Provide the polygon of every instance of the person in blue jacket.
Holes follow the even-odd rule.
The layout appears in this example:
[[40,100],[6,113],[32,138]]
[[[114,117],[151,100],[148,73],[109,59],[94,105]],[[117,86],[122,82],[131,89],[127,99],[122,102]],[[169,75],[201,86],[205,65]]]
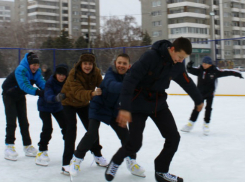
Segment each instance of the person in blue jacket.
[[45,87],[44,93],[44,97],[39,97],[38,104],[39,115],[42,120],[43,124],[42,131],[40,135],[40,140],[38,144],[39,148],[39,153],[38,151],[35,161],[36,165],[47,166],[50,160],[48,156],[48,144],[51,138],[52,130],[53,132],[52,121],[52,114],[57,121],[61,129],[61,132],[63,136],[63,140],[65,138],[66,126],[66,116],[63,110],[63,105],[62,107],[61,101],[65,98],[65,94],[60,92],[66,80],[68,73],[68,66],[65,64],[61,64],[56,66],[55,74],[51,76],[47,81]]
[[[108,69],[102,82],[100,85],[102,91],[102,95],[94,97],[90,102],[89,113],[89,127],[87,132],[81,140],[77,147],[70,165],[70,175],[76,176],[81,162],[84,158],[87,151],[89,151],[95,141],[99,138],[98,133],[99,128],[101,121],[111,126],[116,133],[120,140],[122,145],[125,144],[129,137],[129,132],[127,128],[121,128],[116,122],[116,117],[118,113],[119,103],[119,97],[121,90],[124,77],[130,67],[130,59],[127,54],[123,53],[118,55],[112,66]],[[144,177],[144,169],[136,163],[136,154],[133,154],[126,158],[128,168],[132,174]]]
[[[19,125],[23,143],[25,155],[27,156],[36,157],[37,151],[32,145],[31,138],[29,132],[29,123],[27,118],[26,99],[25,95],[28,94],[33,95],[37,95],[42,97],[44,92],[43,90],[45,86],[45,81],[41,75],[41,71],[39,67],[39,60],[36,54],[32,52],[26,53],[20,64],[5,80],[2,85],[3,93],[2,91],[3,98],[3,102],[5,107],[6,123],[7,121],[6,128],[6,136],[5,143],[6,145],[4,157],[9,160],[17,160],[18,153],[16,152],[14,144],[15,140],[15,131],[17,126],[16,123],[16,118],[18,118]],[[32,86],[35,84],[38,88]]]
[[118,169],[125,157],[138,152],[142,146],[143,134],[147,118],[150,117],[156,125],[165,141],[164,146],[162,143],[158,144],[164,147],[155,160],[155,178],[157,182],[183,182],[183,178],[181,178],[169,173],[169,167],[173,157],[178,148],[180,137],[175,121],[168,107],[167,100],[167,95],[165,91],[169,86],[172,79],[179,84],[192,98],[198,110],[201,110],[203,106],[202,96],[193,81],[187,75],[183,61],[186,58],[192,53],[192,46],[190,41],[186,38],[181,37],[176,39],[172,43],[167,40],[159,40],[152,45],[151,49],[146,51],[140,58],[139,60],[134,63],[130,69],[130,73],[126,75],[124,79],[120,96],[120,101],[121,103],[117,118],[118,124],[122,127],[126,127],[129,121],[129,130],[130,136],[128,142],[120,148],[112,158],[105,173],[105,177],[107,181],[112,181],[114,178]]

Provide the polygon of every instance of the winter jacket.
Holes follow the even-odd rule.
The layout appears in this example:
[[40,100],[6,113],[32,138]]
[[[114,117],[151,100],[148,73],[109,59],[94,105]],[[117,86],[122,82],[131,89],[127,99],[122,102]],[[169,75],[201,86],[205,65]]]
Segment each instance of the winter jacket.
[[90,103],[89,114],[89,118],[95,119],[99,121],[101,121],[107,124],[110,124],[111,119],[116,117],[118,113],[119,105],[119,98],[122,86],[122,82],[125,75],[119,75],[117,71],[114,65],[108,69],[102,82],[100,86],[102,90],[102,95],[98,96],[96,96],[92,99]]
[[47,81],[45,86],[44,97],[39,97],[38,102],[38,110],[40,111],[54,113],[61,111],[63,108],[61,102],[56,101],[55,98],[61,91],[62,88],[65,82],[60,82],[56,79],[55,75],[52,75]]
[[102,81],[102,77],[99,68],[98,69],[94,63],[94,65],[93,69],[89,74],[85,74],[81,69],[81,65],[80,67],[82,61],[79,61],[75,66],[70,72],[68,77],[61,91],[61,93],[65,93],[66,94],[66,98],[62,101],[62,105],[67,105],[75,107],[83,107],[88,105],[90,100],[92,99],[92,92],[94,91],[95,87],[99,87],[99,86]]
[[205,70],[201,65],[197,68],[193,68],[191,62],[189,62],[187,66],[187,71],[192,74],[198,76],[197,86],[204,98],[208,97],[213,96],[216,88],[217,82],[218,80],[216,79],[220,77],[231,76],[242,77],[241,73],[239,71],[233,70],[223,69],[225,70],[218,70],[220,69],[213,65],[212,66]]
[[32,86],[35,84],[41,89],[44,89],[45,85],[45,81],[42,76],[41,74],[41,70],[40,68],[33,74],[30,69],[27,57],[29,53],[26,53],[20,64],[6,79],[2,85],[3,91],[3,92],[16,98],[18,98],[23,95],[28,94],[35,95],[38,88]]
[[147,51],[142,55],[138,61],[134,63],[130,69],[130,73],[125,76],[124,80],[120,99],[121,103],[121,109],[133,112],[141,112],[151,114],[168,107],[166,100],[167,96],[165,89],[169,88],[170,81],[173,80],[179,84],[191,97],[194,101],[196,106],[202,103],[202,96],[193,82],[186,73],[184,63],[174,63],[167,49],[172,46],[172,43],[166,40],[161,40],[156,42],[152,45],[152,49]]

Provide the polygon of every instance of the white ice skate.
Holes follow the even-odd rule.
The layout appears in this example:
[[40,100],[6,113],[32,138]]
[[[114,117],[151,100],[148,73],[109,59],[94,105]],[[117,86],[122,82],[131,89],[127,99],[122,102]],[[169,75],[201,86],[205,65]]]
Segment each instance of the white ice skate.
[[37,153],[37,149],[36,149],[31,145],[27,145],[29,146],[24,146],[24,151],[26,156],[31,157],[36,157]]
[[209,127],[209,123],[204,122],[203,127],[203,134],[205,135],[209,135],[210,132]]
[[36,156],[35,163],[38,165],[44,166],[48,166],[50,159],[49,159],[47,151],[39,151]]
[[15,148],[14,144],[7,144],[5,148],[4,157],[5,159],[15,161],[17,160],[18,154],[15,149]]
[[80,171],[80,164],[83,160],[84,159],[80,159],[76,157],[73,155],[73,157],[70,163],[70,167],[69,171],[71,178],[71,180],[73,176],[77,176],[78,171]]
[[70,175],[69,171],[70,169],[70,165],[64,165],[63,167],[62,165],[62,170],[61,174],[68,175],[69,176]]
[[94,159],[97,165],[101,167],[107,167],[109,163],[107,161],[103,156],[99,157],[98,157],[94,155]]
[[137,163],[135,159],[131,159],[130,157],[126,157],[125,160],[126,160],[126,164],[128,169],[131,173],[132,174],[136,176],[142,177],[144,178],[146,177],[144,173],[145,171],[145,169],[139,165]]
[[195,123],[196,122],[191,121],[187,121],[189,122],[185,125],[183,127],[181,130],[181,131],[186,132],[190,132],[192,129]]

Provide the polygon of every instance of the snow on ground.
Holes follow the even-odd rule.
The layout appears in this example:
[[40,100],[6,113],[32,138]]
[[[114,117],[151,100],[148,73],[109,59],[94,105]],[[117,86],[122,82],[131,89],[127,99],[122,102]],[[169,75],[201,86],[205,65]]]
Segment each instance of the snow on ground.
[[[170,172],[183,177],[185,182],[237,182],[244,181],[245,177],[244,170],[245,172],[245,119],[244,115],[245,101],[245,97],[225,97],[217,96],[214,100],[211,124],[211,132],[209,136],[202,135],[202,128],[204,112],[201,112],[197,123],[191,133],[184,133],[180,131],[181,137],[179,148],[174,158],[170,167]],[[53,121],[54,131],[49,146],[49,156],[51,160],[48,167],[43,167],[35,165],[35,158],[25,157],[24,155],[21,136],[18,127],[16,131],[16,149],[19,154],[18,161],[14,162],[10,161],[4,159],[5,137],[5,128],[6,124],[3,104],[0,98],[0,139],[1,143],[0,148],[0,172],[0,182],[69,182],[69,177],[60,174],[63,149],[63,142],[59,127],[54,118]],[[137,159],[138,163],[146,169],[146,178],[141,178],[131,175],[128,171],[124,162],[120,167],[114,182],[155,182],[154,173],[154,159],[159,153],[163,145],[164,141],[151,119],[148,118],[144,134],[143,146],[139,152]],[[187,122],[194,105],[189,96],[168,96],[169,107],[173,114],[179,129]],[[97,167],[94,162],[91,166],[94,157],[88,152],[85,159],[81,164],[81,170],[73,182],[101,182],[106,181],[104,177],[105,168]],[[33,144],[36,148],[38,143],[42,125],[37,108],[37,97],[29,95],[27,95],[27,101],[28,115],[30,126],[30,132]],[[109,126],[102,124],[100,130],[100,142],[103,147],[102,153],[109,161],[120,146],[119,140],[114,132]],[[85,133],[84,127],[78,119],[77,144]],[[3,81],[5,79],[0,79],[0,86]]]

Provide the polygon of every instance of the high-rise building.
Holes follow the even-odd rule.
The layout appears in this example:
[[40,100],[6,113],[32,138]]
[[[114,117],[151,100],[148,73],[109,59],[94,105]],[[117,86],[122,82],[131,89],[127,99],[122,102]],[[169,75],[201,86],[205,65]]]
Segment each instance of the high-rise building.
[[[245,64],[245,39],[227,40],[220,41],[220,39],[227,39],[243,37],[245,36],[245,0],[154,0],[150,1],[146,0],[140,0],[142,9],[142,27],[143,31],[147,31],[152,38],[153,42],[162,39],[166,39],[173,40],[181,36],[189,38],[193,44],[193,52],[190,59],[195,60],[199,60],[204,56],[209,55],[215,60],[230,60],[235,61],[236,64]],[[206,40],[216,40],[210,42]]]
[[14,2],[6,1],[0,1],[0,22],[10,22],[14,20]]
[[81,36],[89,35],[92,40],[96,35],[99,31],[99,26],[100,22],[99,15],[99,0],[15,0],[16,6],[16,20],[23,22],[39,24],[39,28],[44,28],[43,33],[39,36],[48,36],[59,35],[62,29],[68,32],[71,37],[74,38]]

